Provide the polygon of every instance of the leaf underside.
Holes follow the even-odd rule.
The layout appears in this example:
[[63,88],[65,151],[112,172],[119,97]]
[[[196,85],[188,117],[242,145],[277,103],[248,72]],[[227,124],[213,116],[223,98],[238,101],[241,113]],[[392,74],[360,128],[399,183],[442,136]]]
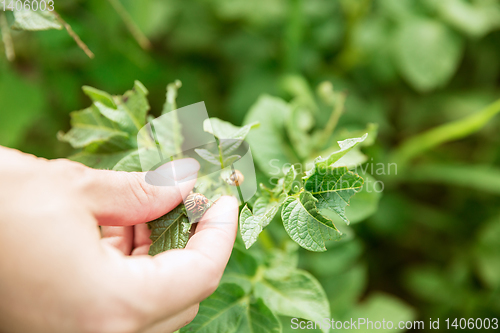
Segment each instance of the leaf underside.
[[187,245],[191,225],[187,216],[186,216],[183,203],[165,215],[157,219],[147,223],[149,228],[151,229],[151,234],[150,238],[152,241],[149,251],[150,256],[172,249],[178,249],[183,248]]

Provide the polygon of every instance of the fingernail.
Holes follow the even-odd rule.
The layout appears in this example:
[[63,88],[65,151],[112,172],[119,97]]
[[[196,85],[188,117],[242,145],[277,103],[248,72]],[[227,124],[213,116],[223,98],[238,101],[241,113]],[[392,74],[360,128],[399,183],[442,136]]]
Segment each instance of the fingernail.
[[186,181],[196,179],[197,175],[200,165],[195,159],[189,158],[173,161],[165,164],[159,167],[153,171],[148,171],[145,177],[146,183],[157,186],[176,186],[176,182]]
[[176,181],[187,180],[195,178],[200,168],[200,164],[195,159],[191,158],[185,158],[187,159],[176,160],[172,162],[172,166],[174,178]]

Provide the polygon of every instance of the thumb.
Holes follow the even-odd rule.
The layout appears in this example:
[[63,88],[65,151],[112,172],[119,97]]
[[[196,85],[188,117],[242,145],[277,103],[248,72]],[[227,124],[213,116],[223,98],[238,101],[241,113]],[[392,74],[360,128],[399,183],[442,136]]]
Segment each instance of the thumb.
[[144,304],[150,311],[147,316],[149,323],[161,321],[200,302],[216,290],[229,258],[236,237],[238,214],[238,201],[232,197],[221,197],[206,213],[198,225],[195,235],[190,239],[186,248],[179,250],[169,250],[153,257],[145,256],[130,257],[124,258],[128,265],[120,265],[127,270],[120,274],[125,289],[124,293],[137,304]]
[[[190,192],[195,184],[197,175],[200,165],[195,159],[189,158],[170,162],[160,166],[155,172],[147,174],[156,177],[154,182],[146,181],[146,172],[129,172],[89,169],[89,182],[85,189],[87,202],[91,211],[97,219],[100,225],[128,226],[147,222],[157,218],[170,211],[182,202],[184,196]],[[168,184],[171,186],[155,186],[150,184]]]

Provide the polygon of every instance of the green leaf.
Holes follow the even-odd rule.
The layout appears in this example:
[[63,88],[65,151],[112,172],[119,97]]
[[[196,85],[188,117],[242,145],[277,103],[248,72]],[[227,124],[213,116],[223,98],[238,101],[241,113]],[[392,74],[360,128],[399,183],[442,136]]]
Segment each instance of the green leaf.
[[306,264],[304,268],[319,278],[325,278],[327,279],[345,272],[353,266],[353,264],[359,262],[360,257],[363,253],[363,244],[359,239],[347,240],[348,239],[336,242],[331,245],[330,251],[322,253],[315,253],[309,252],[304,254],[303,262]]
[[281,323],[277,317],[267,306],[263,301],[263,300],[259,298],[254,302],[250,303],[250,304],[246,311],[246,316],[243,317],[241,324],[237,331],[237,332],[248,333],[262,332],[263,333],[281,333]]
[[195,149],[195,152],[202,158],[208,162],[215,165],[220,166],[221,166],[219,156],[217,156],[210,152],[209,150],[205,149]]
[[241,157],[240,155],[234,155],[227,157],[224,161],[224,166],[226,167],[232,164],[242,158]]
[[309,174],[305,179],[304,184],[304,189],[312,194],[318,201],[316,205],[319,210],[324,209],[331,210],[338,214],[345,223],[350,224],[345,214],[345,207],[349,205],[349,201],[352,196],[361,190],[364,182],[362,177],[349,170],[345,167],[337,167],[339,168],[327,167],[327,168],[316,166],[313,173]]
[[71,144],[75,148],[82,148],[89,145],[93,143],[100,143],[110,141],[113,139],[128,138],[128,134],[125,132],[119,130],[106,127],[93,125],[80,124],[73,127],[68,133],[59,135],[59,140],[67,142]]
[[285,176],[284,181],[284,185],[283,183],[285,193],[287,193],[288,194],[292,189],[292,185],[293,187],[295,179],[297,175],[297,174],[293,165],[288,171]]
[[258,267],[257,261],[250,253],[250,252],[235,246],[232,251],[230,259],[222,277],[221,284],[226,283],[233,283],[237,284],[244,289],[246,293],[250,293],[252,289],[252,278],[256,275]]
[[427,19],[409,19],[401,22],[401,25],[395,39],[395,51],[396,61],[403,76],[415,89],[425,92],[443,86],[449,81],[456,70],[461,58],[463,49],[462,39],[446,26],[438,21]]
[[496,217],[482,226],[478,233],[475,248],[476,262],[476,266],[479,272],[481,278],[492,290],[496,288],[500,287],[500,241],[499,243],[500,235],[500,217]]
[[134,125],[137,130],[141,129],[145,125],[146,119],[146,114],[150,108],[149,103],[146,97],[149,93],[142,83],[135,81],[134,86],[131,90],[127,91],[124,95],[116,98],[116,102],[118,110],[128,115],[132,121]]
[[188,218],[185,213],[184,205],[180,203],[175,209],[163,216],[153,221],[147,223],[151,231],[150,239],[153,240],[149,250],[149,255],[154,255],[172,249],[178,249],[183,248],[187,245],[191,225]]
[[197,315],[191,323],[181,329],[181,333],[187,332],[198,333],[207,333],[218,332],[222,333],[229,332],[236,332],[246,311],[245,306],[245,292],[237,284],[221,284],[214,294],[205,300],[201,302]]
[[[137,80],[133,89],[127,92],[122,96],[118,96],[114,99],[105,93],[89,87],[84,90],[96,102],[89,108],[71,113],[71,122],[72,128],[67,134],[59,134],[59,139],[68,142],[75,148],[83,148],[89,152],[114,152],[122,150],[127,150],[137,146],[135,137],[138,131],[145,123],[145,119],[149,106],[146,97],[147,91]],[[116,101],[117,109],[108,106],[112,101]]]
[[285,229],[293,240],[306,249],[317,252],[326,251],[325,242],[328,240],[339,239],[342,234],[333,224],[331,220],[326,218],[319,213],[316,204],[317,200],[310,192],[302,192],[299,198],[293,197],[287,198],[283,205],[282,212],[282,218]]
[[34,31],[56,29],[60,30],[63,28],[61,24],[54,13],[50,11],[37,11],[25,10],[23,9],[18,11],[14,10],[15,21],[11,28],[13,29],[22,30]]
[[149,171],[158,166],[159,163],[161,162],[159,157],[158,152],[155,148],[141,148],[138,150],[136,150],[129,154],[119,161],[117,163],[113,168],[113,170],[120,171],[134,172]]
[[182,144],[184,139],[182,135],[182,127],[178,118],[176,101],[178,89],[183,85],[178,79],[175,82],[168,84],[165,103],[163,108],[162,115],[169,115],[161,117],[156,121],[152,122],[156,132],[156,134],[162,149],[167,156],[172,156],[176,155],[179,156],[182,152]]
[[[253,215],[249,208],[246,205],[242,210],[240,216],[240,232],[242,236],[244,242],[247,249],[256,241],[258,236],[262,231],[272,220],[278,211],[282,203],[276,202],[266,204],[264,212],[260,210],[258,211],[262,213],[258,215]],[[255,205],[260,205],[261,203],[258,201],[264,201],[262,197],[261,197],[256,201]]]
[[446,303],[450,302],[454,303],[460,299],[456,292],[457,291],[456,286],[450,280],[443,268],[429,265],[421,265],[417,266],[413,266],[405,272],[404,281],[407,288],[416,296],[420,299],[433,303]]
[[117,109],[109,107],[98,101],[93,104],[99,111],[103,116],[117,124],[122,130],[132,134],[135,134],[137,131],[137,129],[132,118],[127,114],[123,108]]
[[252,123],[242,127],[236,126],[228,122],[221,120],[217,118],[208,118],[203,123],[203,128],[205,132],[212,134],[219,139],[221,146],[223,155],[226,156],[238,148],[246,137],[252,128],[257,128],[260,124],[257,122]]
[[166,100],[162,111],[162,115],[175,110],[177,109],[177,105],[176,101],[178,92],[178,89],[182,87],[182,83],[180,80],[176,80],[176,81],[167,85],[167,87]]
[[285,129],[285,122],[291,112],[290,107],[285,101],[279,98],[263,95],[258,100],[251,108],[247,114],[244,123],[249,124],[256,122],[261,123],[260,127],[250,132],[246,138],[252,148],[252,153],[260,169],[268,176],[277,176],[281,175],[283,166],[287,163],[294,163],[299,162],[289,145],[286,136],[284,135]]
[[[330,318],[330,307],[325,293],[321,285],[312,275],[305,271],[299,270],[295,270],[291,275],[284,279],[277,280],[265,278],[256,283],[254,293],[256,297],[262,298],[268,307],[273,311],[280,315],[301,318],[316,321],[321,321],[325,318]],[[322,332],[328,332],[329,330],[325,328]]]
[[313,94],[307,81],[303,76],[295,75],[288,75],[283,78],[282,83],[284,90],[294,96],[294,101],[297,105],[301,105],[313,112],[317,112],[318,106],[315,99]]
[[287,241],[284,246],[284,250],[277,248],[268,254],[267,266],[264,272],[265,278],[273,280],[280,280],[288,278],[296,271],[299,261],[299,253],[298,251],[299,247],[296,243],[291,241]]
[[117,162],[113,168],[113,170],[120,171],[135,172],[139,172],[143,171],[142,168],[141,164],[140,155],[138,151],[135,151],[131,154],[129,154]]
[[135,152],[134,150],[129,150],[127,151],[105,154],[90,153],[84,151],[76,154],[69,157],[69,159],[83,164],[90,167],[97,169],[107,169],[109,170],[114,168],[116,164],[126,157]]
[[[417,317],[414,309],[402,301],[393,296],[381,293],[373,293],[347,317],[352,318],[366,318],[373,322],[385,320],[386,322],[391,321],[394,323],[394,328],[389,329],[387,326],[376,330],[378,332],[390,333],[391,332],[405,332],[407,329],[399,329],[396,323],[412,321],[416,319]],[[368,329],[363,325],[363,329],[357,330],[363,332],[373,332],[370,325]],[[352,330],[340,330],[343,332],[349,332]]]
[[345,140],[351,138],[360,137],[367,134],[367,138],[362,142],[358,145],[363,147],[370,146],[374,144],[378,134],[379,125],[374,123],[368,123],[364,129],[354,130],[348,130],[344,128],[337,131],[335,137],[339,141]]
[[294,104],[291,109],[291,113],[286,124],[287,133],[294,148],[300,158],[304,159],[308,157],[311,152],[311,141],[310,137],[309,132],[314,125],[314,119],[310,111],[300,105]]
[[236,332],[249,333],[259,332],[266,333],[277,333],[281,332],[281,325],[279,321],[269,308],[259,299],[251,303],[249,297],[245,295],[244,289],[235,284],[226,283],[219,286],[216,292],[200,304],[198,314],[192,322],[181,329],[181,333],[187,332],[198,333],[232,333]]
[[95,88],[88,86],[83,86],[82,89],[85,94],[94,102],[100,102],[106,106],[110,108],[116,109],[116,105],[111,95],[104,91],[99,90]]
[[500,20],[500,9],[497,3],[489,1],[471,2],[460,0],[454,0],[432,1],[432,0],[427,2],[437,7],[437,10],[442,19],[454,27],[473,37],[481,37],[493,30],[498,29]]
[[[382,196],[382,188],[376,184],[377,180],[368,174],[364,176],[364,184],[360,191],[350,199],[349,205],[345,209],[345,215],[351,224],[360,222],[371,216],[377,211],[379,202]],[[331,219],[335,223],[344,221],[336,212],[329,210],[321,210],[320,212]]]
[[318,157],[314,162],[317,167],[326,167],[332,165],[359,144],[363,142],[368,136],[367,132],[364,135],[358,138],[354,138],[348,139],[342,141],[338,141],[338,144],[341,150],[332,153],[329,157],[325,158]]

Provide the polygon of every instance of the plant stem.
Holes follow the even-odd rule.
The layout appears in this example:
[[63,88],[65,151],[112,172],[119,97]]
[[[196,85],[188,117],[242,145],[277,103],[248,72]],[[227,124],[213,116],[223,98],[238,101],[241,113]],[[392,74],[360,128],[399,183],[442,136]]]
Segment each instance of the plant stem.
[[119,0],[108,0],[123,21],[127,28],[134,38],[143,49],[147,50],[151,48],[151,43],[149,40],[139,28],[133,20],[129,13],[126,10],[122,4]]
[[336,93],[336,99],[334,108],[332,112],[325,128],[321,136],[320,142],[326,143],[332,134],[335,129],[342,114],[343,114],[346,97],[346,93]]
[[402,170],[411,159],[441,144],[463,138],[481,129],[492,118],[500,112],[500,99],[499,99],[478,112],[472,114],[466,117],[441,125],[409,138],[400,145],[391,156],[391,161],[395,161]]
[[223,155],[220,139],[217,138],[218,147],[220,163],[221,165],[221,169],[224,169],[224,164]]
[[5,49],[6,57],[8,61],[13,61],[15,58],[15,52],[13,43],[5,12],[4,12],[0,14],[0,29],[2,33],[2,38],[4,45]]
[[285,70],[290,73],[297,72],[299,67],[299,54],[301,42],[302,41],[303,19],[302,0],[289,0],[289,18],[286,29],[285,36]]
[[57,12],[53,11],[53,13],[56,17],[59,22],[64,26],[68,33],[75,41],[80,48],[85,52],[88,57],[92,59],[94,58],[94,54],[93,53],[88,47],[73,30],[69,24],[61,18],[61,17]]

